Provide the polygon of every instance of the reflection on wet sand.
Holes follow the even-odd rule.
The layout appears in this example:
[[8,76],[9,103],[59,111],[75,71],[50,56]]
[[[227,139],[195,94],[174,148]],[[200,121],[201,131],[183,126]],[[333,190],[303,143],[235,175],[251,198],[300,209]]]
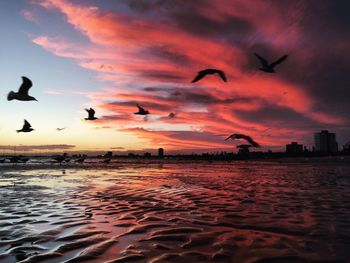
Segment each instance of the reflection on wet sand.
[[334,165],[262,163],[198,162],[177,164],[173,163],[128,165],[104,169],[93,167],[60,169],[45,167],[28,170],[9,169],[0,172],[0,262],[6,262],[147,262],[315,262],[324,261],[345,262],[350,256],[348,245],[350,241],[350,165],[346,163]]

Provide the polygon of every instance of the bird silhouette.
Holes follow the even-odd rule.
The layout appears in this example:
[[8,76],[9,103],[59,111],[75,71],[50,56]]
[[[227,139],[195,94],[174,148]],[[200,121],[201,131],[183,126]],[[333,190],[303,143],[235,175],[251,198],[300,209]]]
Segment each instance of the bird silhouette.
[[88,118],[85,118],[85,120],[94,120],[99,119],[93,115],[95,115],[95,110],[92,108],[89,109],[85,109],[88,113]]
[[56,128],[57,131],[62,131],[66,129],[66,127],[61,127],[63,128]]
[[225,139],[225,141],[230,139],[234,140],[235,139],[243,139],[250,143],[253,147],[260,147],[260,145],[256,142],[249,136],[242,134],[231,134],[230,136]]
[[24,120],[24,124],[22,128],[23,129],[17,130],[18,134],[20,132],[30,132],[34,130],[31,125],[27,120]]
[[28,78],[24,76],[22,76],[22,83],[18,91],[18,92],[11,91],[8,93],[7,100],[9,101],[13,100],[26,101],[33,101],[31,100],[37,101],[36,98],[33,97],[28,95],[29,90],[32,86],[33,85],[31,80]]
[[253,54],[258,58],[260,62],[262,67],[258,69],[260,70],[269,73],[275,73],[275,72],[274,68],[279,64],[283,62],[283,61],[287,59],[288,55],[284,55],[274,62],[272,63],[270,63],[264,58],[258,54],[256,53]]
[[200,80],[206,76],[207,75],[214,74],[218,74],[223,81],[226,82],[227,82],[227,79],[224,72],[222,70],[214,69],[204,69],[206,70],[199,71],[197,75],[192,81],[192,83],[196,82]]
[[134,113],[134,114],[141,115],[147,115],[151,113],[147,110],[146,110],[138,104],[137,103],[138,110],[139,111]]

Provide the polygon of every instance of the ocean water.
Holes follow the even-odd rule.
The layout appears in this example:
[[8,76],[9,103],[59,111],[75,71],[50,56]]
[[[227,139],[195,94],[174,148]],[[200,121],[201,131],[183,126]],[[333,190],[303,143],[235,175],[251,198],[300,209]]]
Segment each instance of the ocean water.
[[350,262],[350,164],[347,160],[334,162],[318,160],[299,163],[274,161],[219,162],[191,161],[133,161],[129,160],[105,165],[93,163],[82,165],[24,164],[15,166],[7,165],[0,166],[0,262],[195,262]]

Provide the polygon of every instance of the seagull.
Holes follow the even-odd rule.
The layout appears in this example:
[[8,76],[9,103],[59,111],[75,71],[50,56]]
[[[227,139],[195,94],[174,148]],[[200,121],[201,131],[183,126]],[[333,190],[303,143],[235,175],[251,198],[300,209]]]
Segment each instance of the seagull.
[[260,147],[260,145],[256,142],[249,136],[242,134],[231,134],[230,136],[225,139],[225,141],[230,139],[234,140],[235,139],[243,139],[250,143],[253,147]]
[[56,128],[57,131],[61,131],[66,129],[66,127],[62,127],[64,128]]
[[134,113],[134,114],[141,115],[147,115],[151,113],[147,110],[146,110],[142,107],[137,104],[138,110],[139,111]]
[[21,130],[17,130],[18,134],[20,132],[30,132],[34,130],[31,125],[27,120],[24,120],[24,124]]
[[7,97],[8,102],[9,101],[13,100],[26,101],[30,101],[34,100],[37,101],[35,97],[29,96],[28,92],[29,90],[32,86],[33,85],[31,80],[24,76],[22,76],[22,83],[18,91],[19,92],[10,91]]
[[199,71],[197,75],[192,81],[192,83],[196,82],[200,80],[206,76],[206,75],[213,74],[218,74],[224,82],[227,82],[227,79],[224,72],[222,70],[214,69],[204,69],[206,70]]
[[95,115],[95,110],[92,108],[89,109],[85,109],[88,113],[88,118],[85,118],[85,120],[94,120],[99,119],[93,115]]
[[275,73],[275,72],[274,68],[279,64],[283,62],[283,61],[287,59],[288,55],[284,55],[274,62],[269,64],[267,60],[260,56],[259,54],[255,53],[254,54],[260,61],[262,67],[258,69],[260,70],[269,73]]

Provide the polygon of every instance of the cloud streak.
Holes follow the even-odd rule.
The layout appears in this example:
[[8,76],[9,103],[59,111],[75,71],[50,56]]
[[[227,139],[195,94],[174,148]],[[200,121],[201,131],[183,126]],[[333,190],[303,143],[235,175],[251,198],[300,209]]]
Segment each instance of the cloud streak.
[[[330,2],[318,4],[317,12],[310,12],[314,1],[289,1],[286,5],[275,1],[234,0],[222,0],[219,5],[213,1],[159,1],[127,0],[115,3],[119,8],[104,10],[97,6],[81,5],[66,0],[44,0],[34,5],[63,15],[64,22],[70,25],[89,40],[83,45],[65,37],[38,36],[31,41],[58,56],[74,59],[80,66],[95,71],[100,81],[111,82],[104,90],[89,94],[95,105],[105,113],[101,120],[96,124],[139,136],[156,145],[160,144],[170,148],[208,148],[225,147],[224,143],[219,141],[215,134],[229,134],[233,132],[249,133],[268,148],[294,140],[309,141],[304,137],[321,128],[349,130],[349,104],[344,99],[349,92],[349,78],[347,72],[350,67],[349,56],[345,52],[346,45],[343,40],[346,28],[339,26],[348,20],[344,14],[337,18],[334,14],[344,7]],[[258,52],[272,59],[286,53],[290,54],[288,60],[279,66],[277,74],[265,74],[257,70],[258,62],[252,52]],[[225,71],[229,82],[224,84],[214,76],[209,76],[194,85],[189,83],[198,70],[208,67],[216,67]],[[151,111],[152,116],[145,122],[133,114],[137,102]],[[332,38],[327,38],[327,46],[321,40],[325,38],[322,28],[316,27],[325,15]],[[324,52],[329,45],[333,46],[332,52]],[[270,128],[268,137],[261,132]],[[175,117],[169,117],[172,112],[176,112]]]
[[0,145],[0,150],[5,150],[14,151],[12,150],[21,151],[29,151],[27,152],[33,151],[37,151],[46,150],[50,151],[57,150],[69,150],[75,148],[75,145],[59,144],[55,145]]

